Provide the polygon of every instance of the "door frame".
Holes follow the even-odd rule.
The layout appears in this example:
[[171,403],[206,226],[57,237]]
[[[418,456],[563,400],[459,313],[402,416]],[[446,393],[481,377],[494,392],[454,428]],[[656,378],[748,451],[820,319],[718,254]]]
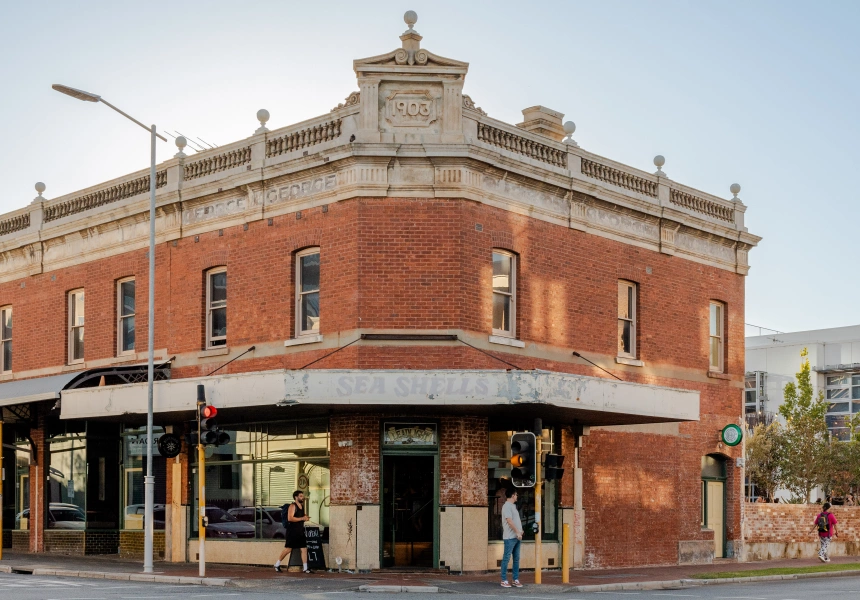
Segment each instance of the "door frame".
[[[433,568],[439,568],[440,523],[439,510],[440,468],[440,444],[441,440],[439,419],[433,418],[388,418],[379,420],[379,426],[380,435],[379,440],[380,448],[379,471],[379,506],[380,510],[379,543],[379,560],[380,568],[384,568],[385,521],[384,516],[384,463],[385,457],[404,456],[420,456],[433,458],[434,473],[433,482],[433,557],[432,562]],[[384,443],[384,423],[413,424],[434,424],[436,428],[436,448],[420,447],[386,447]]]
[[709,526],[707,521],[708,509],[708,503],[707,482],[718,482],[722,483],[723,494],[722,503],[722,520],[723,524],[722,539],[722,557],[716,558],[725,558],[727,553],[727,534],[726,536],[727,526],[726,518],[727,512],[727,480],[728,460],[725,456],[713,454],[708,454],[714,458],[718,458],[722,461],[723,467],[723,476],[719,477],[709,477],[701,476],[701,489],[703,490],[702,499],[702,508],[705,528]]

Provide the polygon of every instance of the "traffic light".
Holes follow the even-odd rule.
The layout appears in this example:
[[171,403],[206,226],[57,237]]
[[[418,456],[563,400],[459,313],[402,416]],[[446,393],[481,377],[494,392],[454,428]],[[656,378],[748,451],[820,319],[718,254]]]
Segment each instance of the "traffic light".
[[219,431],[215,417],[217,416],[217,409],[213,406],[204,404],[198,407],[200,428],[200,437],[203,445],[213,445],[218,443]]
[[564,455],[547,454],[544,463],[545,470],[544,471],[546,481],[557,480],[561,480],[564,472],[562,467],[564,460]]
[[532,433],[528,432],[526,433],[517,433],[513,434],[510,444],[511,454],[511,465],[512,463],[511,478],[512,482],[515,487],[534,487],[535,483],[536,469],[536,436]]

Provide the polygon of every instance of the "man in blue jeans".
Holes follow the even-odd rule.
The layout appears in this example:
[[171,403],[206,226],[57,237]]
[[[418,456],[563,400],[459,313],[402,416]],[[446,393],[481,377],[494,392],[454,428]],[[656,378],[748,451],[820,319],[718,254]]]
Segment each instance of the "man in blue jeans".
[[[502,509],[502,520],[504,551],[501,567],[501,586],[506,588],[515,587],[523,587],[518,579],[519,571],[520,550],[523,531],[519,514],[516,507],[517,493],[515,488],[511,487],[505,491],[506,501]],[[508,561],[513,555],[513,580],[511,584],[507,580]]]

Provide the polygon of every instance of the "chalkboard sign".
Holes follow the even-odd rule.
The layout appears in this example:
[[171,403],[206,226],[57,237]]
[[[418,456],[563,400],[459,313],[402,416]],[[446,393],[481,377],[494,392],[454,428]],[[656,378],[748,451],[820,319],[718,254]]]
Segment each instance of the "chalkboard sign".
[[[310,569],[323,570],[327,570],[322,544],[322,538],[320,528],[315,526],[305,527],[306,542],[307,546],[308,566]],[[299,550],[293,550],[288,561],[290,566],[301,565],[301,554]]]
[[305,531],[307,541],[308,563],[310,569],[326,570],[326,564],[322,544],[321,532],[319,527],[306,527]]

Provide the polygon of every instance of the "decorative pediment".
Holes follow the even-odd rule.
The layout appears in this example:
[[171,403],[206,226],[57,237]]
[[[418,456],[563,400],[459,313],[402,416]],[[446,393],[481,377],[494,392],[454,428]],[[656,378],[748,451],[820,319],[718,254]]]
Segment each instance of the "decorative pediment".
[[408,11],[404,19],[409,26],[408,30],[401,35],[402,47],[386,54],[360,59],[354,61],[354,70],[359,77],[366,76],[375,72],[389,73],[418,74],[425,75],[434,71],[441,73],[464,76],[468,70],[468,63],[447,58],[434,54],[420,47],[422,36],[412,27],[417,20],[417,15],[412,11]]

